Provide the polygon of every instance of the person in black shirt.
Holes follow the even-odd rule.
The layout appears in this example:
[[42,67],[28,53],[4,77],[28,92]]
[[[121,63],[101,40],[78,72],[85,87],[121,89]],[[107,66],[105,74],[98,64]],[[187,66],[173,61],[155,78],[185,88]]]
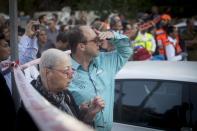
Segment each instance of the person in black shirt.
[[[1,106],[0,111],[0,117],[1,129],[9,131],[12,131],[14,129],[14,125],[16,114],[14,102],[12,98],[12,96],[5,79],[3,75],[2,69],[2,65],[0,62],[0,101]],[[0,31],[0,61],[1,62],[7,59],[10,55],[10,48],[8,42],[6,40],[4,35]]]

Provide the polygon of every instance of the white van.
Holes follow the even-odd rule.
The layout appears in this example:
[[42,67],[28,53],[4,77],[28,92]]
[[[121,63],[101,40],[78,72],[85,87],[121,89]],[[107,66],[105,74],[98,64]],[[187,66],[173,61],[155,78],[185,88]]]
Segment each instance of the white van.
[[163,130],[178,131],[182,130],[186,131],[197,130],[197,62],[179,61],[181,62],[157,61],[149,61],[133,62],[133,61],[127,63],[121,71],[117,74],[116,79],[115,101],[114,110],[114,123],[112,131],[154,131]]

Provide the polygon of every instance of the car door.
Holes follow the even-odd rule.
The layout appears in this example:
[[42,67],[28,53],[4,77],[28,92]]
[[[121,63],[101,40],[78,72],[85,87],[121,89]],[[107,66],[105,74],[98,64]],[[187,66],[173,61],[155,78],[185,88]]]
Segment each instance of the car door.
[[[114,114],[114,121],[118,123],[113,126],[117,128],[119,127],[130,127],[130,129],[142,128],[144,130],[174,130],[191,129],[195,130],[197,126],[197,95],[195,95],[197,92],[197,84],[195,83],[174,81],[158,80],[146,80],[140,79],[142,80],[126,79],[119,79],[121,80],[116,80],[116,84]],[[116,125],[118,124],[122,123],[124,125]]]

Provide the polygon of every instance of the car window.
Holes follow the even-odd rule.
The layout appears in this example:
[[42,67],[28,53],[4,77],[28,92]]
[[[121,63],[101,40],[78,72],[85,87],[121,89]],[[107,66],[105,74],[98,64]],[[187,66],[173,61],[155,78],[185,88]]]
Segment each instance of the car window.
[[[178,28],[180,36],[181,34],[182,36],[183,32],[184,32],[188,29],[187,28],[186,26],[182,26]],[[195,25],[194,29],[197,30],[197,26]]]
[[178,130],[182,129],[186,127],[191,127],[194,131],[197,126],[197,83],[177,82],[173,81],[151,80],[117,80],[116,83],[115,97],[114,116],[114,121],[117,122],[133,125],[165,130]]

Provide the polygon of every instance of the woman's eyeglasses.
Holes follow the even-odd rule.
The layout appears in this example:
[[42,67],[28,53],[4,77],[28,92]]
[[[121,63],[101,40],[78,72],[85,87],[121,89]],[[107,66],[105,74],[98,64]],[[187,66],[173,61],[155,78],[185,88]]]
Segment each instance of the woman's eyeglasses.
[[46,67],[52,70],[58,71],[59,72],[63,74],[68,76],[70,79],[72,77],[74,73],[71,67],[69,66],[66,67],[66,68],[62,70],[60,69],[56,69],[52,67]]

